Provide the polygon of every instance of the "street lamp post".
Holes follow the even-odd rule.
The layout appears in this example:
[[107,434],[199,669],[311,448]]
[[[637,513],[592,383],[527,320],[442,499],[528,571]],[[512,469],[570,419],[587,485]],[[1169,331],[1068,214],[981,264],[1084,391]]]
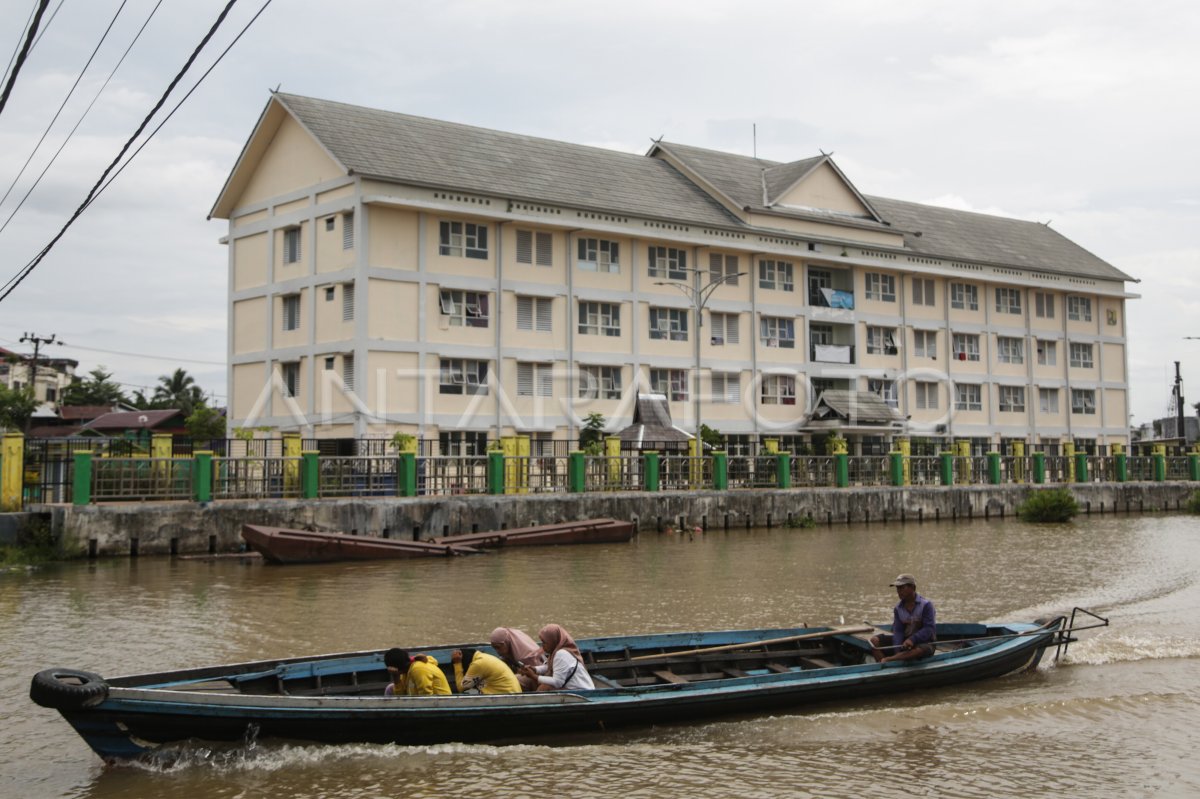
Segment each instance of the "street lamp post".
[[703,454],[703,441],[702,437],[700,376],[701,370],[702,313],[717,288],[749,273],[741,272],[728,274],[712,279],[701,285],[702,276],[711,275],[710,271],[686,266],[682,271],[691,272],[694,277],[693,285],[676,281],[657,281],[653,285],[668,286],[676,288],[692,301],[695,318],[695,369],[694,398],[695,432],[697,443],[697,454]]

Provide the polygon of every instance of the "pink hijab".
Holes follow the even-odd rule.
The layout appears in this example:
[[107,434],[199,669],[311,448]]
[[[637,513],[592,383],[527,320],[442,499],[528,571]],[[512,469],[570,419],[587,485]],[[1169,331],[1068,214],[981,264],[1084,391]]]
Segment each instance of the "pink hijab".
[[499,644],[506,644],[509,655],[505,659],[518,666],[524,665],[535,666],[540,665],[545,659],[544,653],[535,641],[522,631],[514,628],[506,627],[498,627],[491,632],[490,643],[499,651]]
[[580,651],[571,635],[558,624],[548,624],[539,631],[539,639],[551,649],[549,659],[552,664],[554,655],[559,649],[567,651],[582,665],[583,661]]

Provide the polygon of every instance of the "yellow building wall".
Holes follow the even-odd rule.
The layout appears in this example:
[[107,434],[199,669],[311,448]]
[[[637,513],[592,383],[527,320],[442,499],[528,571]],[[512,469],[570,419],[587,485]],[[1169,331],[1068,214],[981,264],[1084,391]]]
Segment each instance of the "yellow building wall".
[[[300,357],[293,361],[299,363],[299,370],[294,400],[301,412],[307,414],[311,409],[307,406],[308,386],[311,380],[312,363],[307,357]],[[270,407],[272,415],[281,416],[290,416],[291,412],[281,390],[272,391]],[[282,378],[281,366],[278,361],[272,365],[277,375]]]
[[734,359],[748,361],[751,356],[751,349],[754,337],[758,334],[758,330],[752,325],[753,315],[748,312],[727,312],[737,316],[738,339],[739,343],[735,345],[727,342],[717,345],[712,344],[714,329],[712,325],[712,311],[706,309],[704,313],[704,325],[701,335],[701,353],[702,359],[714,359],[727,360]]
[[[340,352],[326,352],[317,354],[314,360],[314,376],[316,380],[314,396],[314,411],[319,414],[330,414],[337,415],[351,413],[354,408],[352,401],[346,394],[343,381],[345,354]],[[327,367],[328,359],[332,359],[332,369]]]
[[354,267],[357,256],[358,225],[354,224],[354,246],[348,249],[343,248],[343,232],[346,218],[344,213],[331,214],[317,218],[316,249],[316,272],[321,273],[332,272]]
[[1103,389],[1104,405],[1103,412],[1104,426],[1125,428],[1128,424],[1128,414],[1126,398],[1126,391],[1121,389]]
[[294,330],[284,330],[283,300],[285,295],[275,295],[272,299],[274,305],[273,312],[274,317],[272,343],[273,348],[282,348],[305,345],[308,341],[308,333],[314,321],[308,318],[311,314],[308,299],[309,289],[301,289],[298,293],[300,297],[299,326]]
[[252,204],[336,178],[345,174],[344,170],[333,161],[301,126],[289,116],[283,120],[272,141],[267,147],[246,186],[233,206],[238,207]]
[[1125,373],[1125,348],[1123,344],[1106,342],[1096,344],[1100,351],[1103,367],[1104,381],[1113,381],[1124,382],[1126,378]]
[[[1073,320],[1067,315],[1067,334],[1095,334],[1102,333],[1102,321],[1103,314],[1098,301],[1098,297],[1081,292],[1077,292],[1069,296],[1087,297],[1091,302],[1091,320]],[[1064,315],[1066,312],[1066,301],[1064,297]]]
[[863,217],[867,216],[868,211],[861,201],[849,188],[844,181],[829,164],[825,162],[807,175],[797,184],[774,202],[779,204],[836,211]]
[[[372,267],[388,268],[415,271],[419,264],[419,213],[380,205],[370,205],[363,210],[369,218],[368,261]],[[436,236],[430,244],[428,256],[431,260],[437,251],[437,241]]]
[[231,220],[234,229],[241,228],[258,222],[263,221],[269,217],[269,212],[266,208],[258,211],[238,216]]
[[[565,285],[568,265],[567,238],[566,233],[519,222],[503,225],[500,229],[502,241],[503,267],[506,280]],[[532,254],[533,263],[521,263],[517,261],[517,231],[527,231],[534,234]],[[550,266],[538,265],[536,241],[538,233],[550,235],[552,240],[551,249],[552,262]],[[494,225],[488,235],[493,235],[495,230]],[[579,275],[591,274],[580,270]],[[570,257],[570,262],[574,263],[575,259]],[[626,252],[622,246],[620,253]],[[615,279],[618,275],[609,275]]]
[[[946,294],[948,282],[941,278],[924,275],[916,277],[907,274],[904,278],[905,283],[903,292],[906,316],[910,319],[937,320],[945,320],[945,309],[948,298]],[[913,302],[913,279],[930,280],[933,282],[935,303],[931,306],[922,304],[918,305]]]
[[[1029,303],[1029,328],[1036,333],[1040,331],[1061,331],[1066,312],[1064,295],[1059,292],[1049,290],[1035,289],[1025,292],[1025,298]],[[1037,292],[1049,295],[1053,304],[1054,317],[1038,317],[1037,312]]]
[[233,239],[234,271],[234,292],[265,285],[268,281],[268,233],[265,232]]
[[302,211],[309,206],[309,198],[303,197],[298,199],[276,204],[273,209],[276,216],[282,216],[296,212]]
[[1100,313],[1100,331],[1103,336],[1125,336],[1124,300],[1119,298],[1100,297],[1099,301]]
[[[418,334],[420,293],[418,284],[373,278],[368,281],[368,289],[366,298],[356,296],[356,302],[360,308],[365,300],[368,326],[368,337],[372,339],[405,342],[414,342],[418,340]],[[429,306],[426,313],[440,314],[440,306]]]
[[[421,384],[419,356],[415,353],[372,351],[367,355],[367,369],[359,372],[359,382],[365,385],[366,391],[359,390],[359,395],[367,406],[377,414],[389,414],[412,413],[417,410]],[[436,385],[436,360],[432,360],[435,368],[433,380]]]
[[351,197],[355,194],[355,186],[353,183],[316,194],[316,203],[321,204]]
[[985,309],[988,298],[987,293],[988,288],[985,284],[970,280],[957,279],[945,280],[945,293],[944,302],[949,305],[951,296],[950,291],[951,284],[960,284],[974,287],[976,291],[977,308],[973,310],[968,307],[956,308],[951,305],[949,309],[949,318],[952,323],[958,321],[982,324],[985,320]]
[[[316,286],[316,293],[316,321],[315,341],[319,343],[350,340],[355,336],[355,320],[353,316],[348,320],[343,320],[343,304],[347,283],[340,282],[335,284]],[[358,306],[360,300],[356,292],[354,313],[355,317],[360,312]],[[329,299],[330,291],[332,288],[332,299]]]
[[267,297],[259,297],[238,301],[233,304],[233,312],[234,354],[240,354],[261,351],[267,349],[267,327],[266,323],[267,305]]
[[[522,357],[519,362],[517,358],[504,358],[500,367],[501,384],[507,400],[513,410],[520,418],[522,427],[528,429],[546,429],[549,417],[558,417],[563,411],[561,399],[566,396],[566,363],[548,358],[528,358]],[[548,397],[536,395],[537,388],[535,383],[533,396],[523,396],[518,394],[518,363],[528,361],[550,365],[553,380],[552,395]],[[576,385],[574,391],[578,390]]]
[[[232,396],[233,404],[231,416],[236,420],[244,420],[251,412],[265,387],[269,389],[268,378],[264,362],[239,363],[233,366],[232,384]],[[265,405],[261,415],[269,415]]]
[[427,285],[425,299],[427,319],[426,338],[432,343],[443,343],[484,346],[494,346],[496,317],[495,294],[491,292],[479,292],[488,295],[488,311],[489,315],[487,327],[456,326],[450,323],[451,317],[442,313],[440,298],[440,288],[435,285]]
[[[632,335],[634,306],[628,302],[614,302],[619,306],[620,316],[620,336],[578,334],[579,312],[579,302],[584,301],[592,301],[585,297],[578,297],[571,301],[575,302],[574,314],[575,324],[574,328],[576,356],[581,362],[587,362],[587,353],[632,353]],[[645,321],[642,321],[641,335],[645,336]],[[648,319],[648,310],[645,317]]]
[[[497,239],[497,226],[495,222],[463,216],[429,214],[426,219],[427,269],[440,274],[449,274],[492,279],[495,275],[495,270]],[[487,258],[480,259],[440,254],[440,225],[441,221],[457,221],[485,225],[488,230],[487,237],[488,241]]]
[[562,297],[539,297],[538,299],[551,301],[551,330],[548,332],[536,330],[536,309],[533,330],[518,329],[518,297],[525,296],[506,290],[501,298],[504,329],[501,336],[506,347],[557,349],[566,348],[567,336],[566,300]]
[[308,222],[300,223],[300,256],[297,261],[290,263],[285,263],[285,251],[284,246],[285,228],[279,228],[274,231],[274,276],[276,282],[282,282],[308,275],[312,256],[309,234],[310,226]]

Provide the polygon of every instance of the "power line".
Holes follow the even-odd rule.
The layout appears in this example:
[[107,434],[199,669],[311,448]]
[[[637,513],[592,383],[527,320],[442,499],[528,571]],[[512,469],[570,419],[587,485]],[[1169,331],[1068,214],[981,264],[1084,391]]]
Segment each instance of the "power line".
[[0,97],[0,114],[3,111],[22,66],[31,49],[42,17],[50,0],[39,0],[39,4],[31,24],[27,31],[26,39],[15,61],[6,84]]
[[29,188],[6,219],[0,226],[0,233],[5,230],[30,195],[36,188],[75,134],[115,75],[134,46],[141,36],[161,5],[164,0],[159,0],[126,48],[124,52],[71,130]]
[[50,242],[41,250],[37,256],[13,278],[6,283],[3,292],[0,296],[0,302],[7,298],[12,292],[42,261],[54,246],[90,204],[108,176],[121,160],[132,144],[141,134],[161,107],[223,22],[237,0],[229,0],[214,23],[177,73],[159,99],[92,188],[85,199]]
[[0,199],[0,206],[7,199],[21,178],[60,116],[80,82],[95,58],[99,50],[107,38],[128,0],[123,0],[110,21],[99,41],[80,72],[27,159],[10,185],[8,189]]
[[[226,366],[226,361],[213,361],[164,355],[154,355],[122,351],[117,351],[74,344],[69,344],[60,341],[59,343],[69,349],[75,349],[106,354],[111,354],[157,361],[187,363],[217,366]],[[0,339],[10,344],[16,344],[12,340]]]
[[30,51],[31,52],[35,49],[51,26],[57,15],[61,9],[65,0],[59,0],[59,2],[55,9],[51,14],[45,25],[42,27],[33,43],[33,45]]
[[[4,75],[8,74],[21,47],[21,39],[19,36],[14,46],[14,50],[10,57],[9,61],[5,68]],[[28,27],[36,10],[36,4],[30,9],[30,13],[26,23],[25,28]]]

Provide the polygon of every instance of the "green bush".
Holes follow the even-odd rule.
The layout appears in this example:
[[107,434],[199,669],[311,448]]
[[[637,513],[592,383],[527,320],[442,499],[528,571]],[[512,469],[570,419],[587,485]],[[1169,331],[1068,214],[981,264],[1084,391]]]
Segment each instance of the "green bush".
[[0,567],[36,565],[63,558],[49,525],[42,519],[34,518],[27,522],[21,529],[15,546],[0,546]]
[[1022,520],[1030,522],[1063,522],[1070,521],[1079,511],[1078,505],[1069,491],[1065,488],[1034,491],[1017,509],[1017,514]]
[[816,527],[816,520],[809,514],[802,517],[793,517],[789,522],[787,526],[792,528],[805,529],[811,529]]
[[1192,494],[1188,499],[1185,506],[1188,513],[1200,515],[1200,490]]

